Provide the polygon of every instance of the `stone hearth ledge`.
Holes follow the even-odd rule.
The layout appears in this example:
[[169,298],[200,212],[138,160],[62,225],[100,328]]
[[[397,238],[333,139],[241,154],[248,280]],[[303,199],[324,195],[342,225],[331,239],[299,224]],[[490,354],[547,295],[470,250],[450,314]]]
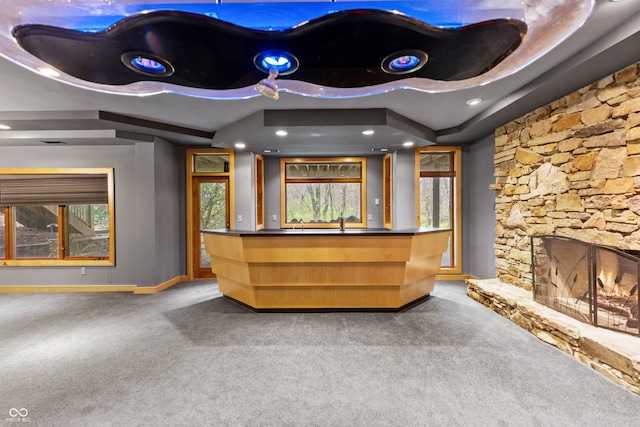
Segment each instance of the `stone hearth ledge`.
[[583,323],[534,301],[532,292],[494,279],[481,280],[477,279],[467,279],[467,295],[532,333],[541,340],[550,344],[573,356],[577,360],[589,366],[629,390],[640,395],[640,338]]

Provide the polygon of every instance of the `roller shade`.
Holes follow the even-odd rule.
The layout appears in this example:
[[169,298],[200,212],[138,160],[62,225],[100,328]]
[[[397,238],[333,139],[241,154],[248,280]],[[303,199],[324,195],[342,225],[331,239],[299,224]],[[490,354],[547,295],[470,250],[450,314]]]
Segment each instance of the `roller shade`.
[[84,204],[99,204],[108,202],[108,178],[106,174],[9,174],[0,176],[0,206],[49,205]]

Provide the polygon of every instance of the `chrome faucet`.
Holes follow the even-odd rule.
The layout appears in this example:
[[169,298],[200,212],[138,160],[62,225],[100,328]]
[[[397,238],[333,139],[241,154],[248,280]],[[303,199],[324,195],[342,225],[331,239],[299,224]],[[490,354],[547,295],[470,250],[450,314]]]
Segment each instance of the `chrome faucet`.
[[301,231],[305,230],[304,229],[304,222],[301,218],[300,222],[301,226]]

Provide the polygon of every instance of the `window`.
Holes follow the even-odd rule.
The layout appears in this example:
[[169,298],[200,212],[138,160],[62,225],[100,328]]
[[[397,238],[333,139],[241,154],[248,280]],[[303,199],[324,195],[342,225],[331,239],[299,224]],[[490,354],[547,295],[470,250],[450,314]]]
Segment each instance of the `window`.
[[418,226],[432,228],[448,228],[452,229],[451,238],[447,250],[443,255],[441,269],[452,273],[461,271],[460,252],[460,225],[461,217],[459,209],[460,203],[460,147],[428,147],[416,150],[417,169],[419,172],[418,193],[419,221]]
[[0,264],[9,266],[92,265],[101,266],[114,264],[114,225],[113,170],[101,169],[0,169],[0,247]]
[[294,227],[301,223],[308,228],[338,228],[341,216],[345,218],[345,226],[351,228],[360,228],[365,227],[366,207],[365,201],[366,175],[366,158],[349,158],[347,159],[281,159],[281,168],[284,172],[282,183],[282,227]]
[[229,154],[221,153],[195,153],[193,156],[193,167],[192,171],[195,173],[204,173],[208,174],[215,173],[229,173],[229,162],[230,158]]

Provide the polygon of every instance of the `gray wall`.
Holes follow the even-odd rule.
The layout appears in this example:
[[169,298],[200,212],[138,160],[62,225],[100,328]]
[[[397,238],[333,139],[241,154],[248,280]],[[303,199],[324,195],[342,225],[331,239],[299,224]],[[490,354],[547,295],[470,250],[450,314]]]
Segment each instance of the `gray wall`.
[[[256,230],[256,206],[255,197],[256,195],[254,166],[255,162],[255,154],[250,152],[236,151],[234,156],[235,212],[230,213],[234,217],[232,222],[237,230]],[[238,220],[241,215],[242,221]]]
[[[280,229],[280,158],[269,156],[265,156],[264,161],[264,187],[265,229]],[[275,220],[272,219],[275,214]]]
[[[416,199],[415,176],[415,154],[414,150],[405,150],[394,153],[392,168],[393,177],[392,204],[393,208],[392,219],[394,229],[400,229],[415,228],[416,224],[416,208],[415,197]],[[379,179],[383,179],[381,173]]]
[[155,255],[156,265],[155,271],[156,279],[151,285],[156,285],[186,273],[186,223],[185,219],[186,209],[186,199],[185,150],[168,143],[154,143],[155,153],[155,203],[156,225],[155,229],[156,251]]
[[495,151],[495,139],[492,134],[469,146],[463,147],[462,159],[463,163],[463,186],[462,190],[463,200],[462,210],[463,216],[463,273],[472,275],[483,279],[495,277],[495,259],[493,246],[495,241],[495,192],[488,187],[494,182],[493,169],[493,158]]
[[[367,196],[366,205],[367,211],[366,228],[382,228],[384,225],[383,210],[383,190],[382,186],[383,182],[383,156],[369,156],[367,159]],[[375,200],[378,199],[380,203],[379,205],[375,205]]]
[[186,273],[185,251],[184,190],[184,156],[182,151],[163,141],[152,143],[138,143],[134,145],[99,146],[85,146],[1,147],[0,167],[24,167],[35,168],[58,167],[62,168],[85,167],[114,167],[115,195],[115,239],[116,265],[112,267],[86,267],[86,275],[82,276],[79,267],[0,267],[0,285],[125,285],[154,286]]

